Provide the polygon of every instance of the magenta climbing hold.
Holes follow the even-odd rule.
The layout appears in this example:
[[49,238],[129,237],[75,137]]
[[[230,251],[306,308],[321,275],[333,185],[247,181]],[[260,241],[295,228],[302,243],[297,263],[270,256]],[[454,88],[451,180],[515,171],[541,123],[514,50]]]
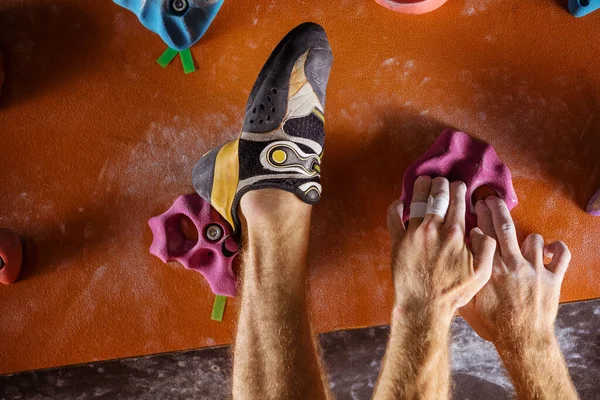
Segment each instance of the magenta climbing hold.
[[[217,295],[236,296],[237,281],[232,264],[238,248],[238,241],[231,236],[232,231],[230,226],[212,206],[195,193],[179,196],[171,207],[164,213],[150,219],[148,223],[153,233],[153,241],[150,247],[150,253],[158,257],[164,262],[177,261],[186,268],[199,272],[206,278],[212,290]],[[182,221],[191,221],[198,234],[198,240],[191,238],[182,231]]]
[[594,216],[600,216],[600,189],[598,189],[595,193],[590,199],[588,203],[586,208],[586,212]]
[[517,196],[513,187],[510,170],[500,159],[490,144],[474,139],[465,133],[446,128],[430,148],[407,168],[403,177],[401,200],[405,203],[403,221],[409,220],[410,209],[409,205],[412,198],[414,182],[418,176],[445,177],[451,181],[464,181],[467,187],[466,202],[467,206],[466,221],[467,236],[473,227],[477,225],[476,217],[474,213],[473,194],[476,190],[485,187],[493,189],[497,196],[505,201],[510,211],[518,202]]

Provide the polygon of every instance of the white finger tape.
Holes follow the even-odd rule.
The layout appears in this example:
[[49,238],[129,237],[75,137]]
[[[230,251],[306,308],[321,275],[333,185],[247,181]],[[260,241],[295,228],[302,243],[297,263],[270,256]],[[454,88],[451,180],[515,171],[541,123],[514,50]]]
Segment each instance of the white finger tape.
[[425,202],[412,202],[410,206],[410,219],[415,218],[424,218],[426,211],[427,207],[427,203]]
[[449,204],[449,197],[434,197],[430,195],[427,202],[427,205],[425,214],[434,214],[440,216],[441,218],[445,218],[448,210]]

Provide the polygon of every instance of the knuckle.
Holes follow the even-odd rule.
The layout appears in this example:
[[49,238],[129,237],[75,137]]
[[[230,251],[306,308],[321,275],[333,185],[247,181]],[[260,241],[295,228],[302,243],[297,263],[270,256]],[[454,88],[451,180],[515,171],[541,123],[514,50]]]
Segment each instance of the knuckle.
[[564,254],[570,257],[571,255],[571,253],[568,247],[564,242],[560,241],[556,242],[556,247],[561,250],[562,250]]
[[447,235],[449,239],[454,240],[459,239],[463,239],[464,235],[464,233],[463,229],[459,224],[453,223],[448,226],[446,230],[446,235]]
[[544,243],[544,239],[543,238],[540,234],[535,233],[528,235],[528,236],[526,240],[531,242],[533,244],[542,244]]
[[500,231],[505,234],[508,235],[513,233],[514,231],[514,227],[513,223],[506,221],[508,222],[503,222],[500,227]]
[[496,240],[492,237],[482,233],[478,233],[479,236],[481,236],[484,243],[489,245],[492,244],[496,245]]
[[491,248],[495,248],[496,246],[496,239],[495,241],[492,237],[485,235],[483,235],[483,245],[486,247]]
[[421,224],[423,231],[426,235],[430,236],[437,233],[438,231],[438,226],[432,221],[428,221]]
[[517,277],[520,278],[530,275],[531,271],[531,267],[528,263],[524,262],[516,257],[510,257],[507,262],[508,266],[512,269]]

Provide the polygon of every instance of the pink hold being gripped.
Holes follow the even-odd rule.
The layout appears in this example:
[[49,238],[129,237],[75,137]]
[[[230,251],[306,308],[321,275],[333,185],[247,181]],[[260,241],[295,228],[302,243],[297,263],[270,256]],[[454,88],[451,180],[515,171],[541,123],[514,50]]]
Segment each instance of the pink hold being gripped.
[[[472,228],[477,226],[476,216],[474,212],[473,194],[479,189],[483,189],[489,194],[493,194],[505,201],[507,206],[510,211],[517,205],[518,201],[512,182],[511,174],[509,169],[498,156],[490,144],[474,139],[465,133],[449,129],[445,129],[431,147],[408,167],[403,176],[402,191],[401,199],[408,206],[413,196],[413,187],[417,176],[444,177],[451,181],[463,181],[467,187],[466,198],[467,210],[465,218],[467,237]],[[403,221],[408,221],[410,214],[410,207],[406,206],[404,210]]]

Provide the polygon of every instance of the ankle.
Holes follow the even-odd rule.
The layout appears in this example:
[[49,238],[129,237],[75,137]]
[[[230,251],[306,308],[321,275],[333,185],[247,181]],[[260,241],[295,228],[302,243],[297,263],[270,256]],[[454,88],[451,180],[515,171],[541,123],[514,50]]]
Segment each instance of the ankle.
[[249,232],[254,228],[277,227],[278,230],[290,226],[296,225],[301,221],[310,219],[311,206],[303,202],[293,193],[275,189],[261,189],[246,193],[242,198],[240,202],[240,213],[242,217],[242,223]]

